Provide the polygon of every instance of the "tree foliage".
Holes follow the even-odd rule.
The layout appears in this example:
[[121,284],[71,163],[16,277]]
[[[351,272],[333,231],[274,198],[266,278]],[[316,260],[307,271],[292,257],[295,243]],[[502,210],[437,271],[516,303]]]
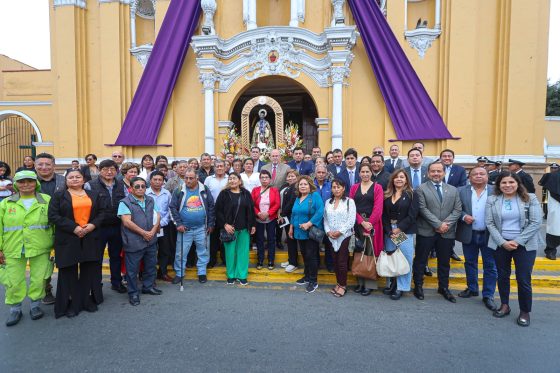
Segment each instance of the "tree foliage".
[[560,116],[560,80],[555,83],[547,83],[547,91],[546,112],[546,116]]

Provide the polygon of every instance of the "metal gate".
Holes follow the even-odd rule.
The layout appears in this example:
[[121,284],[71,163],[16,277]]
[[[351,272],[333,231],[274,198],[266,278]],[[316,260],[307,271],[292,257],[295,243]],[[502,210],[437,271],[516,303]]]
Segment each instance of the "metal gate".
[[17,115],[13,115],[6,118],[0,122],[0,159],[10,165],[12,172],[12,177],[18,167],[22,166],[24,157],[30,155],[34,155],[34,148],[31,142],[36,141],[37,135],[32,125],[25,119]]

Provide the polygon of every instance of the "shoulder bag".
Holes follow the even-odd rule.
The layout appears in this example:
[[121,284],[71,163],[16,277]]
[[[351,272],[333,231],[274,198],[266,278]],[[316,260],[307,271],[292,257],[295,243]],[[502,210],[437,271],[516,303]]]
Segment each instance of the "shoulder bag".
[[410,272],[410,265],[401,251],[399,247],[394,251],[389,253],[385,250],[381,252],[376,265],[377,272],[380,276],[387,277],[395,277],[407,274]]
[[[376,260],[375,255],[367,255],[365,249],[359,253],[354,253],[352,265],[352,274],[355,276],[373,280],[378,280],[378,275],[376,265]],[[371,245],[371,252],[374,253],[373,246],[373,242],[371,236],[366,235],[364,239],[365,245]]]
[[[220,240],[223,242],[231,242],[235,240],[235,233],[231,234],[224,228],[220,228]],[[234,224],[238,214],[240,206],[242,195],[242,193],[240,193],[234,217],[232,224]],[[233,200],[229,194],[229,196],[231,201],[233,202]]]
[[[314,225],[312,225],[308,232],[310,240],[311,239],[318,243],[322,243],[325,235],[325,232],[319,228]],[[311,220],[312,215],[311,213],[312,201],[312,197],[310,193],[307,198],[309,198],[308,207],[309,220]]]

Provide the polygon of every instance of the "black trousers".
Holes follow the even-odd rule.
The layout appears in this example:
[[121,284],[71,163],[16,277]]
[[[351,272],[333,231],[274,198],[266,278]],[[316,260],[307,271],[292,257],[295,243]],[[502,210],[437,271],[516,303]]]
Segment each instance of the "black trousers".
[[427,264],[429,255],[432,248],[435,248],[437,256],[438,267],[437,268],[438,284],[439,288],[448,288],[449,281],[450,259],[454,244],[455,239],[443,238],[438,232],[433,236],[429,237],[418,234],[416,237],[416,241],[415,256],[413,260],[413,281],[416,286],[422,286],[423,284],[424,270]]
[[304,264],[304,278],[308,281],[313,283],[317,283],[318,268],[319,244],[310,238],[305,240],[297,240],[301,251],[303,256]]
[[[225,249],[223,243],[219,240],[220,229],[216,227],[213,231],[210,236],[210,257],[208,265],[209,267],[213,267],[217,264],[217,260],[218,252],[220,252],[220,256],[223,263],[225,266],[226,262]],[[191,250],[192,252],[197,250]]]
[[545,253],[550,253],[554,255],[558,254],[557,253],[557,247],[560,246],[560,236],[550,235],[552,234],[546,234],[546,244]]
[[122,264],[121,252],[123,246],[122,242],[121,229],[120,223],[115,225],[102,226],[100,233],[100,243],[104,249],[107,246],[109,257],[110,271],[111,275],[110,279],[112,286],[119,286],[122,282],[121,268]]
[[[334,261],[334,251],[333,246],[327,235],[325,234],[323,241],[324,246],[325,250],[324,259],[325,265],[327,269],[333,269],[334,265],[333,263]],[[320,252],[319,254],[318,260],[319,262],[319,267],[320,265]]]
[[532,294],[531,275],[536,256],[536,251],[527,251],[521,244],[516,250],[510,251],[506,250],[502,247],[498,247],[494,255],[498,274],[498,285],[501,303],[509,305],[511,267],[512,259],[515,265],[515,272],[518,289],[518,299],[521,312],[531,312],[532,304]]
[[284,227],[287,239],[288,253],[288,260],[289,264],[298,267],[298,249],[297,240],[293,239],[289,237],[289,225],[288,225]]
[[175,241],[172,241],[171,230],[170,225],[166,225],[168,226],[163,227],[163,236],[158,238],[158,261],[159,271],[161,275],[167,275],[168,265],[173,265],[175,256]]
[[99,262],[84,262],[67,267],[59,268],[57,286],[57,295],[54,307],[55,311],[55,317],[58,318],[65,315],[70,309],[77,315],[82,309],[91,308],[103,301],[101,283],[99,280],[101,276],[101,267]]

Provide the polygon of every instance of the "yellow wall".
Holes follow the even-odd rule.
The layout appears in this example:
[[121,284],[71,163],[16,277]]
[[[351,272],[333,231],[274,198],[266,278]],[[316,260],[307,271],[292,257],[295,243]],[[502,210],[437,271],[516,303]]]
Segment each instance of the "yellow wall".
[[[545,126],[543,121],[546,84],[549,1],[471,0],[467,1],[442,1],[442,33],[422,60],[404,39],[404,2],[389,0],[387,19],[401,45],[453,135],[462,140],[432,141],[427,142],[427,154],[435,154],[449,146],[461,155],[484,155],[513,154],[542,156]],[[52,72],[3,74],[2,100],[40,100],[42,95],[52,94],[53,107],[35,115],[45,141],[53,141],[56,157],[74,158],[93,151],[100,157],[108,156],[114,148],[105,145],[115,141],[143,71],[142,66],[129,54],[130,42],[129,7],[118,2],[102,3],[89,1],[87,10],[71,6],[53,8],[51,0],[51,28]],[[374,144],[388,147],[395,134],[361,40],[357,40],[348,87],[343,88],[343,145],[356,147],[361,154],[370,153]],[[204,98],[193,51],[189,50],[159,135],[158,144],[173,144],[169,147],[124,148],[127,157],[139,157],[145,153],[163,153],[175,158],[198,155],[204,150]],[[221,38],[229,38],[244,31],[241,0],[218,0],[218,9],[215,16],[216,32]],[[241,77],[227,93],[214,93],[215,113],[216,153],[219,148],[218,120],[229,120],[235,101],[250,83]],[[290,16],[289,0],[257,0],[259,26],[288,24]],[[331,24],[331,0],[307,0],[304,27],[318,33]],[[330,118],[332,114],[332,88],[321,88],[303,74],[296,80],[307,88],[317,105],[319,117]],[[152,42],[169,6],[169,0],[160,0],[156,4],[156,21],[137,20],[137,44]],[[429,19],[429,27],[434,24],[433,0],[408,5],[408,27],[413,28],[418,18]],[[322,149],[331,148],[330,131],[318,134]],[[347,5],[345,5],[346,24],[355,24]],[[407,148],[411,143],[396,142]]]

